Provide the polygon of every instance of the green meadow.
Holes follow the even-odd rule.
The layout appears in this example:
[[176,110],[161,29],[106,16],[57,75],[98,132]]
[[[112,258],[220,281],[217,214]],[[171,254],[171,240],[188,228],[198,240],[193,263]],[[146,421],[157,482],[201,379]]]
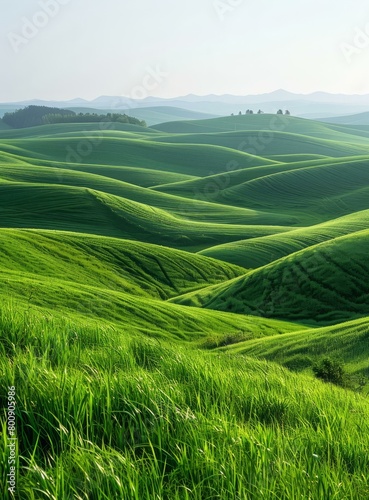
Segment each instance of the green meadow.
[[[361,500],[369,497],[369,132],[364,125],[333,124],[268,114],[172,121],[146,127],[121,123],[102,127],[100,123],[58,124],[16,129],[0,126],[0,360],[1,393],[0,497],[36,500]],[[6,418],[8,387],[16,387],[16,495],[8,494],[9,442]],[[340,384],[317,376],[317,368],[328,358],[345,372]],[[152,109],[152,120],[169,117],[168,110]]]

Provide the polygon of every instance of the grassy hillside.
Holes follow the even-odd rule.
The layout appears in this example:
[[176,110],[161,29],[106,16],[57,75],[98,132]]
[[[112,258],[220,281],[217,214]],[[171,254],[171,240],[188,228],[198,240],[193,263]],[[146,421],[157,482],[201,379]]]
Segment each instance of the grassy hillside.
[[358,162],[369,161],[369,156],[364,156],[361,155],[338,158],[325,157],[298,161],[288,161],[284,158],[279,161],[273,161],[257,167],[252,167],[241,169],[236,168],[237,164],[230,165],[228,171],[217,174],[213,173],[205,178],[197,177],[190,179],[168,183],[153,188],[157,190],[181,196],[193,197],[195,193],[216,202],[224,204],[235,204],[246,205],[248,201],[238,198],[234,199],[227,196],[227,190],[233,187],[237,188],[244,183],[257,179],[267,177],[273,174],[281,173],[313,167],[330,167],[354,163]]
[[[215,334],[220,338],[229,334],[237,335],[241,331],[253,337],[263,334],[269,335],[276,331],[281,333],[298,330],[298,325],[263,319],[255,322],[254,318],[242,317],[232,314],[209,311],[193,311],[165,302],[168,298],[176,296],[187,290],[192,290],[207,286],[209,282],[218,283],[243,274],[246,270],[211,259],[159,246],[130,242],[124,240],[57,231],[45,231],[2,229],[0,233],[1,250],[0,261],[0,296],[5,304],[9,299],[25,307],[42,311],[48,315],[67,316],[75,321],[79,318],[96,325],[101,323],[126,329],[128,336],[135,332],[141,332],[149,336],[171,336],[194,341],[201,337],[204,342]],[[22,248],[22,253],[17,252],[17,248]]]
[[[1,226],[9,228],[31,228],[64,230],[118,237],[152,243],[159,242],[168,246],[178,248],[190,247],[196,251],[216,243],[263,236],[289,230],[283,226],[226,224],[194,221],[185,219],[186,204],[181,216],[176,216],[167,211],[120,197],[86,188],[43,184],[13,183],[2,183],[0,187],[0,207],[2,215]],[[224,217],[224,212],[216,210],[213,216]]]
[[22,129],[9,129],[0,132],[0,138],[5,139],[23,139],[39,137],[50,137],[62,135],[64,136],[74,136],[81,137],[81,133],[84,140],[90,141],[95,144],[102,135],[107,132],[113,137],[133,137],[137,138],[159,133],[154,129],[126,123],[100,121],[96,123],[71,123],[51,124]]
[[[360,499],[369,497],[368,470],[369,422],[368,389],[358,393],[368,378],[369,266],[367,256],[369,245],[369,129],[268,115],[171,122],[149,128],[116,124],[114,130],[95,124],[69,124],[0,131],[0,404],[6,409],[8,387],[16,387],[17,473],[17,497],[33,500],[123,499],[128,500],[225,500]],[[312,367],[326,357],[340,360],[355,382],[344,389],[314,379]],[[5,499],[9,449],[4,418],[0,444],[0,497]]]
[[174,300],[180,304],[201,305],[208,308],[245,314],[252,314],[268,317],[283,318],[292,321],[302,320],[307,321],[338,322],[354,317],[369,315],[369,307],[367,296],[369,292],[368,283],[369,264],[366,257],[369,240],[369,230],[364,230],[315,245],[268,264],[228,283],[215,286]]
[[[293,219],[288,215],[273,214],[273,212],[251,210],[239,207],[234,207],[222,205],[215,205],[205,200],[194,200],[157,192],[153,190],[144,189],[143,186],[134,185],[110,177],[106,177],[104,168],[96,167],[96,174],[63,168],[56,168],[54,163],[46,168],[46,164],[42,167],[32,165],[20,162],[11,155],[4,155],[7,164],[2,166],[0,181],[12,190],[13,185],[22,183],[40,185],[49,184],[55,187],[61,185],[61,189],[72,187],[90,188],[95,190],[168,211],[175,215],[185,219],[216,222],[226,221],[235,224],[258,223],[267,225],[293,223]],[[113,171],[111,175],[124,178],[131,177],[133,181],[138,183],[143,179],[150,183],[161,175],[165,175],[164,172],[156,172],[152,176],[150,171],[138,171],[132,168],[128,175],[126,170],[116,167],[119,173]]]
[[116,134],[112,136],[110,132],[100,132],[89,141],[83,136],[63,137],[46,137],[41,140],[29,139],[9,139],[0,141],[0,146],[3,151],[15,154],[24,158],[47,159],[74,164],[79,163],[118,165],[155,169],[190,175],[201,176],[226,171],[227,164],[231,161],[239,162],[239,168],[264,164],[265,160],[259,157],[224,147],[203,144],[191,145],[156,143],[150,140],[134,139],[127,139]]
[[173,342],[178,340],[212,346],[215,340],[223,339],[226,344],[229,338],[238,341],[244,338],[253,338],[263,335],[270,335],[298,330],[302,328],[293,323],[261,318],[257,321],[250,317],[216,311],[194,310],[153,298],[149,298],[143,293],[141,297],[135,294],[134,286],[127,284],[125,292],[112,290],[101,286],[83,285],[60,279],[37,277],[26,273],[20,277],[13,273],[1,273],[0,296],[4,305],[9,300],[24,308],[38,311],[48,318],[68,317],[73,325],[83,320],[96,328],[100,325],[119,329],[126,334],[127,338],[134,334],[146,336]]
[[270,236],[220,245],[203,250],[200,254],[208,256],[238,265],[242,265],[248,268],[256,268],[261,267],[283,257],[313,245],[348,234],[365,229],[369,227],[369,211],[366,210],[324,223],[306,228],[294,230],[284,234]]
[[256,209],[269,210],[273,207],[276,211],[281,212],[293,213],[301,218],[299,224],[308,224],[320,222],[369,208],[367,194],[369,174],[367,160],[355,162],[347,161],[343,163],[309,167],[268,175],[227,189],[223,195],[236,204],[240,205],[242,200],[247,200],[247,206]]
[[[37,498],[78,498],[87,494],[92,498],[150,499],[154,496],[176,499],[189,498],[200,500],[217,496],[225,499],[240,498],[259,499],[261,490],[265,499],[319,498],[365,498],[369,492],[367,474],[362,473],[369,467],[367,450],[369,430],[367,416],[369,409],[367,400],[300,375],[294,375],[277,366],[242,357],[216,357],[187,349],[135,339],[128,341],[120,332],[73,325],[73,331],[67,322],[48,322],[28,315],[25,320],[34,333],[21,337],[24,316],[7,309],[1,315],[2,331],[6,332],[9,343],[1,345],[1,387],[16,386],[20,465],[23,471],[18,480],[18,491],[25,498],[37,491]],[[0,459],[4,471],[7,457],[2,442]]]
[[[318,150],[320,155],[325,156],[339,157],[349,154],[364,154],[369,152],[367,139],[356,135],[351,138],[350,135],[329,131],[329,134],[322,134],[316,133],[317,137],[294,133],[275,131],[267,131],[253,130],[244,130],[240,132],[230,132],[207,134],[179,134],[161,137],[155,136],[155,142],[169,142],[193,144],[205,143],[225,147],[242,150],[251,154],[263,154],[263,156],[268,157],[275,155],[296,154],[314,155]],[[326,135],[328,139],[322,138]]]
[[[0,229],[0,243],[2,250],[0,256],[0,268],[3,273],[41,276],[64,281],[128,292],[135,295],[148,296],[165,299],[177,295],[185,290],[204,286],[210,282],[220,282],[244,274],[247,270],[215,260],[164,247],[118,239],[93,236],[75,233],[64,233],[60,231],[47,231]],[[21,255],[17,251],[18,247],[23,249]]]
[[334,326],[303,330],[299,332],[287,333],[281,337],[280,335],[270,336],[260,339],[253,339],[226,347],[220,347],[219,350],[223,350],[231,354],[251,356],[277,362],[293,370],[302,371],[310,369],[319,360],[328,357],[339,360],[344,363],[345,369],[351,374],[361,375],[365,377],[369,376],[369,347],[368,340],[369,322],[368,317]]
[[[181,121],[173,121],[157,125],[153,128],[161,132],[173,134],[207,134],[231,132],[244,131],[269,131],[273,133],[279,132],[283,132],[323,138],[324,139],[338,140],[343,135],[336,128],[332,127],[330,123],[326,123],[289,116],[268,114],[257,115],[238,115],[205,120]],[[357,133],[355,128],[351,128],[346,125],[344,133],[351,135],[350,141],[347,141],[347,136],[345,142],[350,142]]]

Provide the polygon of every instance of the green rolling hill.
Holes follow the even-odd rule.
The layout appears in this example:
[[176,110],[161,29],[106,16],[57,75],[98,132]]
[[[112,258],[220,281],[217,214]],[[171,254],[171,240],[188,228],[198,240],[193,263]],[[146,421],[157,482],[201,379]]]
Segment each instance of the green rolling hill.
[[280,213],[293,213],[301,218],[299,223],[321,222],[368,208],[366,191],[369,172],[367,160],[353,162],[347,161],[342,163],[316,167],[316,166],[282,172],[259,178],[228,189],[223,195],[236,204],[240,205],[243,200],[247,200],[247,205],[255,209],[271,210],[271,206]]
[[[2,252],[0,256],[1,273],[24,274],[67,281],[131,293],[140,296],[148,296],[165,299],[177,295],[187,289],[205,286],[211,281],[216,283],[244,274],[246,270],[220,261],[160,246],[111,238],[100,237],[78,233],[70,233],[58,231],[48,231],[0,229],[0,237]],[[22,255],[17,254],[16,248],[22,247]]]
[[[151,243],[160,242],[174,248],[189,247],[198,250],[219,241],[219,233],[222,242],[268,235],[290,230],[282,226],[262,225],[246,225],[188,220],[164,210],[116,196],[87,188],[43,184],[15,183],[2,183],[0,187],[0,206],[2,217],[2,227],[53,229],[72,231],[119,237]],[[223,211],[216,211],[218,219],[225,216]]]
[[2,181],[6,188],[13,189],[11,184],[26,184],[60,186],[60,189],[77,187],[93,189],[107,194],[111,194],[123,198],[128,198],[133,201],[168,211],[181,218],[196,220],[205,220],[215,222],[222,222],[226,219],[230,223],[238,224],[259,222],[266,225],[273,224],[284,224],[288,221],[293,224],[293,218],[268,212],[245,209],[240,207],[234,207],[223,205],[215,206],[204,199],[194,200],[157,192],[153,190],[144,189],[142,185],[135,185],[102,175],[106,173],[142,184],[144,179],[149,183],[166,174],[142,170],[129,169],[128,174],[126,169],[118,167],[111,172],[109,168],[107,173],[103,168],[96,168],[96,174],[88,172],[63,168],[57,168],[55,163],[45,169],[46,164],[41,167],[31,165],[21,161],[14,160],[12,156],[6,154],[5,159],[7,164],[3,166],[0,181]]
[[[293,161],[290,157],[288,161],[284,158],[272,163],[266,163],[262,166],[239,169],[237,162],[229,164],[228,171],[218,174],[213,173],[205,178],[195,178],[154,186],[153,189],[177,195],[193,197],[195,193],[202,196],[204,198],[208,197],[212,201],[216,201],[225,204],[230,203],[227,199],[227,190],[233,187],[237,188],[242,184],[259,178],[263,178],[273,174],[282,173],[316,166],[320,167],[327,166],[327,167],[335,165],[367,161],[369,157],[361,155],[362,156],[352,156],[340,158],[323,157],[320,159],[313,158],[307,160]],[[231,203],[235,204],[233,198]]]
[[367,299],[369,291],[367,277],[368,263],[365,257],[369,242],[369,230],[364,230],[330,240],[291,254],[224,284],[214,286],[174,299],[178,303],[190,305],[191,303],[212,309],[288,319],[292,321],[337,322],[360,316],[369,315],[369,305]]
[[2,151],[26,158],[45,160],[52,160],[69,164],[82,163],[100,164],[119,166],[119,165],[144,168],[148,168],[202,177],[208,175],[212,170],[216,173],[226,171],[227,164],[231,161],[239,162],[239,168],[260,165],[268,163],[265,159],[226,147],[203,144],[177,144],[157,143],[147,139],[122,137],[121,134],[106,132],[98,132],[95,137],[91,136],[90,140],[86,139],[84,135],[69,137],[63,134],[50,136],[38,141],[34,138],[14,139],[0,140]]
[[[99,124],[64,124],[1,132],[0,206],[2,227],[64,231],[118,238],[149,244],[159,243],[165,246],[195,252],[254,271],[246,276],[246,281],[263,274],[268,263],[273,269],[291,265],[289,260],[300,254],[310,262],[310,254],[319,243],[334,244],[341,236],[354,237],[355,233],[367,227],[368,156],[366,132],[291,117],[261,116],[241,116],[186,122],[171,122],[152,129],[120,124],[113,130],[98,131]],[[283,124],[283,130],[272,131],[272,136],[257,155],[244,153],[236,146],[242,138],[263,137],[270,124]],[[208,294],[206,286],[193,301],[203,305],[203,294]],[[309,312],[303,317],[304,321],[315,320],[321,316]],[[289,312],[281,308],[277,317],[290,318]],[[232,288],[229,292],[232,300],[237,301]],[[279,295],[280,291],[273,289],[270,293]],[[269,292],[263,290],[263,301]],[[91,147],[83,153],[86,143]],[[293,311],[291,319],[298,319]]]
[[287,333],[281,337],[280,335],[270,336],[260,339],[250,339],[246,342],[242,342],[226,347],[222,347],[218,349],[234,354],[242,354],[279,363],[293,370],[302,371],[308,371],[314,364],[317,358],[330,357],[337,358],[344,361],[346,367],[352,373],[368,376],[369,372],[369,350],[368,341],[369,321],[367,317],[362,319],[351,321],[337,325],[312,329],[305,329],[299,332]]
[[199,253],[218,259],[239,265],[243,265],[248,268],[256,268],[261,267],[283,257],[313,245],[339,237],[348,234],[365,229],[369,227],[369,211],[365,210],[307,228],[294,230],[284,234],[269,237],[255,238],[251,240],[239,241],[233,243],[220,245],[207,249]]
[[[205,310],[196,312],[165,302],[168,298],[177,296],[186,291],[208,286],[209,282],[218,283],[246,273],[245,269],[208,258],[160,246],[112,238],[59,231],[1,229],[0,237],[2,251],[0,258],[0,294],[4,302],[15,301],[20,305],[34,307],[43,311],[49,310],[74,318],[79,316],[108,324],[114,324],[120,328],[129,328],[131,332],[143,332],[148,335],[174,335],[184,339],[195,340],[210,334],[246,330],[256,337],[261,331],[268,336],[277,329],[281,333],[297,330],[297,325],[278,321],[261,319],[255,323],[254,319],[226,313],[212,313]],[[18,247],[22,247],[22,255],[17,252]]]
[[273,131],[253,128],[249,130],[216,133],[186,134],[177,134],[174,136],[155,136],[155,142],[195,144],[199,144],[204,143],[241,150],[254,154],[260,154],[268,157],[277,155],[282,156],[286,154],[304,154],[313,157],[316,151],[320,150],[320,156],[330,156],[334,157],[344,156],[346,152],[352,154],[361,154],[368,153],[367,138],[356,135],[344,134],[336,131],[328,130],[326,134],[317,132],[315,135],[309,135],[294,133],[284,131]]
[[240,115],[203,120],[183,121],[173,121],[157,125],[153,128],[158,131],[163,133],[178,134],[207,134],[249,131],[255,131],[259,133],[268,131],[271,133],[283,132],[321,138],[336,141],[346,135],[345,142],[349,139],[347,135],[351,136],[349,142],[353,140],[355,136],[362,137],[362,135],[368,137],[368,131],[362,130],[344,123],[339,126],[333,123],[327,123],[282,115],[263,114],[261,115]]
[[[148,128],[115,123],[112,129],[98,123],[51,125],[18,130],[0,129],[0,357],[1,405],[6,408],[6,387],[16,386],[20,498],[45,499],[139,499],[198,500],[218,498],[242,500],[368,498],[368,398],[369,259],[369,132],[364,125],[332,124],[274,115],[237,116],[189,121],[182,110],[151,109],[151,117],[175,120]],[[340,360],[350,382],[343,388],[314,379],[314,365],[329,357]],[[0,471],[6,470],[8,457],[6,439],[0,441]],[[0,476],[0,495],[5,497],[4,476]]]

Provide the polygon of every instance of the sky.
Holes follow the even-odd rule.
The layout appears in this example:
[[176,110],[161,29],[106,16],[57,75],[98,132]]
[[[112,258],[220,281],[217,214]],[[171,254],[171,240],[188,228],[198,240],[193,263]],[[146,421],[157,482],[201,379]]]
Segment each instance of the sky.
[[369,5],[367,0],[242,0],[104,0],[0,0],[1,13],[0,24],[0,103],[33,99],[67,100],[79,97],[90,100],[102,95],[126,96],[133,98],[143,98],[148,96],[173,97],[190,94],[233,94],[238,95],[259,94],[281,89],[304,94],[316,91],[351,94],[369,94]]

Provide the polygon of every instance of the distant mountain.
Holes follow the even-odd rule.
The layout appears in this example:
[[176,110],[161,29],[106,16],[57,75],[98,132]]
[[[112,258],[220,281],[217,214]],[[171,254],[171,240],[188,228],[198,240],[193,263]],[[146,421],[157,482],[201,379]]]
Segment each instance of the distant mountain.
[[228,94],[220,95],[216,95],[212,94],[203,96],[199,96],[192,94],[180,97],[165,99],[154,97],[149,97],[144,100],[147,102],[156,102],[165,100],[169,102],[174,101],[193,102],[240,103],[251,103],[287,101],[293,102],[296,101],[310,101],[324,103],[335,103],[366,106],[369,106],[369,94],[359,95],[332,94],[324,92],[316,92],[308,94],[297,94],[281,89],[269,93],[241,96],[237,96]]
[[[94,108],[114,112],[120,111],[132,115],[137,109],[158,107],[173,108],[179,108],[183,111],[209,114],[213,116],[228,115],[232,113],[245,112],[247,108],[260,109],[268,113],[274,113],[279,109],[289,109],[293,115],[312,119],[332,116],[352,115],[369,111],[369,95],[356,95],[334,94],[323,92],[316,92],[309,94],[297,94],[280,89],[273,92],[255,95],[234,96],[229,94],[219,95],[212,94],[203,96],[191,94],[184,96],[172,98],[163,98],[151,96],[141,100],[134,100],[124,96],[100,96],[91,101],[78,98],[67,101],[48,101],[36,100],[13,103],[0,104],[0,114],[24,107],[30,104],[53,106],[66,108],[75,107]],[[184,116],[178,115],[177,118],[184,119]],[[169,118],[165,117],[164,121]]]
[[362,105],[369,106],[369,94],[361,95],[357,94],[355,95],[335,94],[331,94],[323,92],[317,92],[310,94],[306,97],[317,102],[333,103],[337,103],[337,102],[354,105]]
[[[265,102],[283,100],[291,100],[298,99],[299,95],[282,90],[279,90],[266,94],[237,96],[229,94],[219,95],[212,94],[204,96],[200,96],[192,94],[176,98],[165,99],[170,102],[177,101],[192,103],[206,102],[219,103],[230,103],[228,104],[242,103],[246,104],[260,101]],[[154,97],[149,97],[144,100],[147,102],[155,102],[162,101],[162,99]]]
[[38,105],[43,106],[41,105],[54,106],[63,106],[77,104],[85,104],[90,102],[86,100],[81,98],[75,98],[75,99],[64,101],[51,101],[36,99],[24,101],[9,103],[5,103],[5,105],[19,106]]

